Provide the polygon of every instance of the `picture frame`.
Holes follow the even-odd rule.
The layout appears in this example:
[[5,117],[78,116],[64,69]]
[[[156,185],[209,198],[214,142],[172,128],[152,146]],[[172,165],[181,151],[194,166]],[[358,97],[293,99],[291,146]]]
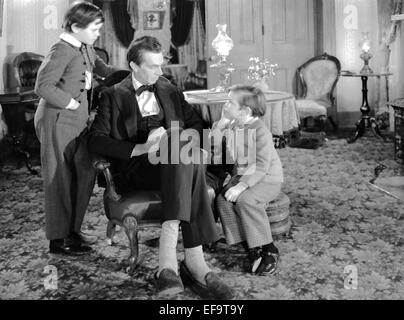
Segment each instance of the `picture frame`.
[[143,14],[143,20],[144,30],[158,30],[163,28],[165,13],[165,11],[145,11]]

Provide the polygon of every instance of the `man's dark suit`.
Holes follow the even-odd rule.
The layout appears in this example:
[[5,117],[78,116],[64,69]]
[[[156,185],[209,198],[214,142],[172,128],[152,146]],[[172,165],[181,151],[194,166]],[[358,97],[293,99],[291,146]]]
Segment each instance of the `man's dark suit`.
[[[101,93],[99,109],[92,126],[89,142],[90,151],[107,157],[113,162],[112,169],[118,180],[118,184],[125,180],[127,184],[122,184],[126,189],[128,180],[133,188],[147,188],[160,187],[162,192],[163,212],[162,221],[169,220],[181,220],[184,243],[184,247],[189,248],[219,240],[210,204],[205,177],[205,170],[203,164],[167,164],[151,165],[147,160],[147,154],[131,158],[132,152],[138,140],[138,121],[141,116],[138,105],[131,74],[121,82],[106,90]],[[176,86],[171,85],[165,78],[160,78],[155,85],[156,89],[155,96],[164,115],[165,129],[171,129],[172,121],[176,121],[181,129],[193,128],[201,133],[205,126],[203,121],[185,100],[183,95]]]

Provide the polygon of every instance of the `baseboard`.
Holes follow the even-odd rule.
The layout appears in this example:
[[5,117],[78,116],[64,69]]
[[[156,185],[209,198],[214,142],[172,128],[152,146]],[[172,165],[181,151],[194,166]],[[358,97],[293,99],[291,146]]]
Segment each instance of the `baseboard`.
[[361,112],[357,111],[359,112],[338,112],[338,117],[337,124],[339,128],[355,128],[355,125],[358,120],[360,120],[361,116]]

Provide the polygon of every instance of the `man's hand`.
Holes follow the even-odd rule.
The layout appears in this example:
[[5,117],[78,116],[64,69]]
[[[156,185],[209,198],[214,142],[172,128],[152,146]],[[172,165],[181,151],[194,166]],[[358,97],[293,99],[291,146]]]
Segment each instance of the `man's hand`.
[[232,202],[236,202],[241,193],[247,189],[247,187],[245,183],[239,182],[237,185],[231,188],[225,193],[225,197],[227,201]]
[[229,182],[231,178],[231,175],[229,174],[227,174],[225,180],[223,182],[222,186],[225,187]]
[[162,137],[166,132],[166,131],[163,126],[158,128],[154,129],[150,131],[148,138],[149,141],[149,139],[153,141],[158,138],[159,142],[160,141]]
[[159,150],[159,146],[162,136],[164,135],[166,131],[163,127],[159,127],[159,128],[151,130],[149,134],[148,138],[145,144],[145,148],[147,153],[152,153],[157,152],[158,148]]
[[159,149],[160,140],[165,133],[167,131],[162,127],[160,127],[151,131],[150,132],[147,141],[143,144],[137,144],[133,150],[131,156],[132,157],[141,155],[147,153],[153,153],[158,151]]

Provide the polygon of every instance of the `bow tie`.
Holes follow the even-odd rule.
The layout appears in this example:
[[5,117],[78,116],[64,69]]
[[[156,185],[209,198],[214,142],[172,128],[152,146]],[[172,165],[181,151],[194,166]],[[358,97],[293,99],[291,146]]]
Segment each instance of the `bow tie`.
[[147,91],[154,92],[155,90],[155,86],[153,85],[143,85],[139,87],[136,91],[136,95],[139,96],[142,92]]

